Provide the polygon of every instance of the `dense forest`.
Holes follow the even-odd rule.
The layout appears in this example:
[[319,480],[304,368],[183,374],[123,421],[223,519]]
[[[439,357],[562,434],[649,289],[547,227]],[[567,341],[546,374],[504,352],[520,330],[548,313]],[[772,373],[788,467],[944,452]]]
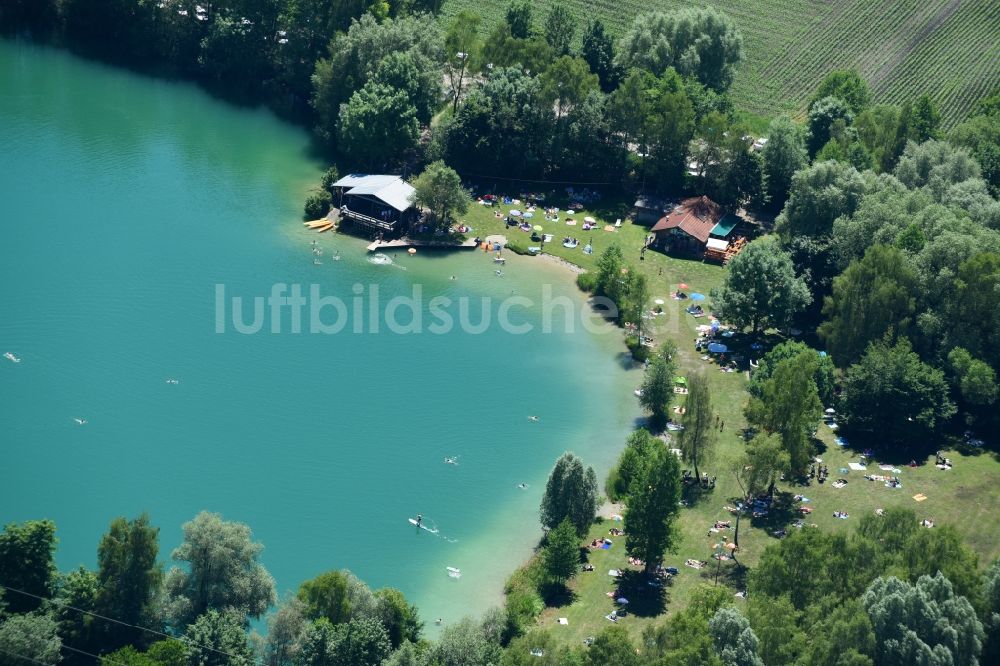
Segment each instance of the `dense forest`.
[[[579,27],[559,5],[537,17],[528,1],[509,4],[505,20],[485,34],[479,16],[464,11],[441,25],[437,1],[236,0],[198,4],[176,0],[0,0],[0,29],[158,75],[188,78],[237,103],[262,104],[313,129],[318,145],[341,170],[454,170],[465,180],[581,183],[613,193],[707,194],[727,209],[754,214],[763,233],[730,263],[711,303],[719,317],[752,337],[800,329],[803,342],[779,344],[762,357],[749,386],[746,500],[772,493],[777,476],[805,476],[813,456],[811,436],[826,406],[835,405],[846,436],[863,445],[917,459],[944,434],[973,443],[996,432],[1000,329],[1000,93],[981,100],[967,119],[945,134],[935,104],[925,95],[900,105],[873,104],[868,83],[852,70],[833,70],[815,92],[803,118],[761,119],[735,107],[727,93],[745,46],[731,19],[712,9],[641,15],[619,40],[612,39],[599,19]],[[268,617],[266,639],[247,630],[279,602],[248,527],[203,513],[187,524],[169,573],[158,564],[158,532],[145,517],[115,520],[99,546],[97,570],[55,571],[55,526],[47,520],[7,526],[0,536],[0,663],[19,663],[13,655],[30,655],[35,663],[90,662],[100,652],[107,664],[331,664],[977,664],[1000,655],[1000,566],[981,571],[972,552],[948,529],[922,530],[911,511],[865,516],[849,536],[802,529],[768,547],[748,577],[746,614],[736,609],[729,588],[700,588],[686,606],[636,642],[619,626],[611,625],[588,646],[567,647],[533,626],[537,597],[510,590],[507,607],[445,627],[439,642],[424,641],[418,612],[395,589],[372,591],[348,572],[334,571],[304,583]],[[678,496],[679,463],[638,436],[629,443],[605,490],[628,500],[628,548],[654,569],[669,543]],[[550,582],[571,577],[571,552],[596,511],[597,481],[577,460],[559,461],[549,485],[575,491],[571,498],[545,493],[541,521],[551,529],[542,559]],[[643,279],[623,278],[621,250],[609,249],[586,286],[614,300],[628,317],[641,313],[649,295]],[[675,348],[653,353],[643,390],[652,425],[666,417]],[[680,448],[697,471],[703,428],[690,420]],[[689,400],[708,399],[692,386]]]

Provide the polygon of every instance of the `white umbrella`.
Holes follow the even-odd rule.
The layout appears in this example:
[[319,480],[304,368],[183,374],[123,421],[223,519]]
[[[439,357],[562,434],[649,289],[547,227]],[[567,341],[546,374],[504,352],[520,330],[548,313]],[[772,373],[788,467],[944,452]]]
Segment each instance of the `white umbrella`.
[[592,224],[596,224],[596,220],[592,217],[588,216],[584,218],[584,222]]
[[665,301],[662,299],[655,299],[654,303],[657,305],[664,305]]
[[826,414],[834,414],[836,413],[835,409],[831,408],[827,408],[825,411]]
[[510,209],[510,215],[516,217],[520,217],[521,215],[521,211],[516,209],[512,209],[511,211]]

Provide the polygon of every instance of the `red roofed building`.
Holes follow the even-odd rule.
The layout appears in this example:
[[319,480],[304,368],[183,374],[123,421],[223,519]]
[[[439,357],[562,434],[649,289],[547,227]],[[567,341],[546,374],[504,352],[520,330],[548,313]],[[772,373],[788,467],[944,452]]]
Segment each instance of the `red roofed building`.
[[712,235],[720,241],[730,235],[738,220],[735,216],[727,215],[720,206],[706,196],[687,198],[676,206],[650,228],[656,237],[655,245],[667,251],[692,252],[699,254],[704,253]]

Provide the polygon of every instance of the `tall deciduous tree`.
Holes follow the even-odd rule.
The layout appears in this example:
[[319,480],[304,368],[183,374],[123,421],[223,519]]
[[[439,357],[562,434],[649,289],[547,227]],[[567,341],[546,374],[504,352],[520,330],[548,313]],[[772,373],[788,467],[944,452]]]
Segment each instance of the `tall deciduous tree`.
[[442,161],[439,160],[430,164],[414,181],[414,203],[427,208],[431,213],[435,222],[439,225],[447,225],[455,214],[464,214],[468,209],[470,198],[469,192],[463,187],[460,176]]
[[252,650],[249,644],[244,624],[244,614],[235,610],[220,610],[211,609],[196,619],[187,629],[184,636],[188,647],[188,655],[189,663],[195,666],[250,666],[254,663]]
[[550,579],[559,583],[563,583],[572,578],[579,569],[580,563],[580,553],[579,538],[574,525],[567,517],[557,527],[548,533],[546,546],[543,552],[543,560],[546,573]]
[[[326,630],[324,634],[323,651],[315,654],[307,663],[316,666],[379,666],[391,654],[392,648],[387,631],[378,620],[373,618],[355,618],[346,623],[332,627],[332,631]],[[304,654],[310,651],[304,648]]]
[[[839,604],[831,612],[811,626],[809,645],[805,651],[802,663],[821,666],[870,666],[873,662],[871,657],[875,655],[875,637],[871,622],[858,599],[851,599]],[[821,609],[825,610],[821,604],[814,609],[814,614],[818,614]]]
[[416,108],[405,92],[377,82],[373,79],[350,97],[340,110],[338,129],[339,135],[339,148],[355,163],[366,169],[382,168],[402,160],[417,147],[420,129]]
[[612,243],[601,253],[597,263],[596,293],[606,298],[616,305],[620,312],[614,312],[614,319],[618,319],[621,314],[625,291],[624,286],[625,282],[622,272],[625,268],[624,255],[618,243]]
[[776,220],[778,230],[786,241],[799,236],[819,237],[828,235],[832,232],[834,220],[842,215],[853,214],[868,191],[868,186],[858,171],[849,165],[834,160],[815,164],[794,174],[786,206]]
[[641,428],[634,431],[628,436],[625,447],[616,464],[609,473],[605,487],[606,493],[612,501],[619,501],[625,498],[633,480],[637,478],[652,457],[654,451],[664,446],[663,441],[652,435],[648,430]]
[[0,624],[0,662],[6,666],[28,662],[50,666],[57,664],[61,659],[62,642],[57,632],[57,623],[50,616],[38,614],[27,614],[23,615],[14,615]]
[[580,55],[588,64],[592,72],[596,74],[599,78],[602,90],[608,92],[614,90],[618,82],[618,71],[614,62],[615,55],[613,39],[607,32],[603,23],[598,17],[588,23],[583,33],[582,46]]
[[897,160],[906,143],[899,138],[900,113],[899,107],[892,105],[876,105],[859,113],[854,123],[859,138],[872,156],[877,171],[884,172],[891,172],[895,166]]
[[759,361],[757,367],[753,372],[747,386],[747,390],[751,396],[760,397],[764,385],[771,377],[774,370],[781,361],[793,358],[804,353],[814,358],[817,364],[817,369],[814,378],[822,405],[829,405],[833,404],[835,386],[834,365],[829,355],[823,354],[801,342],[789,340],[777,345],[766,353]]
[[450,92],[453,102],[453,110],[457,110],[459,103],[467,85],[467,81],[479,66],[483,45],[479,32],[481,16],[464,10],[455,15],[449,24],[445,38],[445,71],[449,80]]
[[572,522],[579,535],[585,534],[592,524],[598,510],[598,487],[596,475],[592,467],[584,468],[582,461],[572,453],[566,452],[557,461],[549,476],[540,506],[541,525],[550,529],[554,528],[567,518]]
[[830,140],[832,136],[832,131],[837,121],[843,121],[844,125],[851,125],[854,119],[854,115],[847,103],[836,97],[829,96],[821,99],[812,104],[809,112],[807,146],[810,155],[815,156]]
[[574,19],[563,4],[554,4],[547,15],[544,26],[544,37],[557,56],[569,55],[575,34],[576,26]]
[[479,664],[498,663],[500,655],[498,644],[487,639],[480,625],[471,618],[467,617],[457,623],[451,624],[442,631],[440,639],[431,647],[428,662],[445,666],[460,666],[466,664]]
[[929,664],[933,665],[962,664],[977,666],[984,636],[983,628],[971,604],[963,597],[955,595],[949,580],[939,573],[935,577],[925,576],[920,578],[914,586],[893,577],[875,579],[862,598],[862,603],[872,622],[876,638],[875,645],[877,664]]
[[519,39],[525,39],[530,37],[532,30],[533,12],[531,3],[526,0],[515,0],[508,5],[506,12],[506,22],[513,37]]
[[324,573],[301,584],[297,593],[297,598],[305,604],[304,612],[307,617],[314,620],[324,618],[334,625],[344,623],[352,618],[374,614],[376,603],[374,596],[366,584],[347,570],[336,570]]
[[688,394],[685,406],[685,413],[681,419],[684,429],[680,432],[679,445],[685,461],[693,465],[696,477],[700,476],[699,464],[706,464],[713,456],[717,433],[713,419],[714,415],[708,379],[704,372],[699,371],[689,375],[687,379]]
[[9,613],[25,613],[37,609],[43,601],[36,597],[49,598],[54,591],[57,573],[53,558],[57,542],[55,534],[56,526],[50,519],[17,523],[8,523],[0,534],[0,584],[17,591],[5,593],[4,599]]
[[[162,566],[157,562],[159,529],[152,526],[148,515],[144,513],[132,521],[119,517],[112,521],[108,533],[103,536],[98,547],[98,575],[100,586],[98,601],[99,613],[135,626],[149,626],[155,616],[154,604],[160,589],[163,577]],[[146,633],[117,626],[105,626],[104,647],[113,649],[128,644],[143,646],[148,638]]]
[[654,428],[661,428],[667,423],[670,404],[674,397],[673,388],[676,371],[676,363],[667,349],[662,349],[649,359],[649,363],[646,369],[641,387],[641,393],[639,397],[640,405],[651,413],[651,423]]
[[736,609],[731,607],[719,608],[708,623],[714,649],[725,666],[764,666],[764,662],[758,654],[759,641],[745,616]]
[[871,92],[867,82],[856,69],[849,70],[834,70],[828,73],[814,95],[810,103],[810,108],[820,100],[830,96],[838,98],[847,104],[853,113],[859,114],[871,104]]
[[980,168],[966,148],[953,146],[945,141],[930,140],[923,143],[908,142],[893,174],[910,189],[925,188],[939,201],[951,185],[982,176]]
[[827,320],[817,329],[839,367],[846,367],[860,358],[871,342],[882,338],[891,327],[897,334],[906,335],[916,306],[917,278],[901,251],[893,247],[876,245],[869,248],[862,260],[853,263],[833,281],[833,293],[825,301],[823,313]]
[[982,656],[985,663],[996,663],[1000,658],[1000,559],[996,559],[990,566],[985,573],[983,584],[984,588],[984,607],[983,620],[986,637],[983,648]]
[[673,523],[677,513],[681,494],[680,467],[676,456],[665,448],[656,452],[648,465],[634,482],[630,490],[624,517],[627,553],[645,562],[645,571],[650,572],[662,563],[664,553],[672,547],[676,538]]
[[292,597],[281,604],[276,611],[268,616],[267,625],[267,637],[263,654],[263,663],[267,666],[292,666],[297,664],[308,625],[305,613],[305,605],[299,599]]
[[591,72],[586,62],[579,58],[566,55],[557,59],[540,75],[542,98],[545,104],[555,106],[557,119],[562,117],[566,111],[582,103],[591,92],[599,87],[599,81],[597,75]]
[[[54,617],[58,623],[58,632],[61,639],[71,646],[86,652],[97,652],[106,648],[102,635],[107,633],[106,627],[109,623],[98,618],[94,613],[98,612],[97,603],[100,586],[97,575],[81,565],[75,570],[60,577],[59,589],[56,595],[56,606]],[[73,656],[66,661],[73,662],[80,661]],[[0,654],[0,662],[4,658]]]
[[394,650],[405,642],[418,643],[424,622],[420,620],[417,608],[408,602],[402,592],[393,588],[384,588],[374,592],[375,601],[374,616],[381,622],[387,633],[391,645]]
[[870,436],[877,436],[882,442],[899,445],[913,437],[922,437],[938,428],[955,413],[955,407],[948,397],[947,383],[942,372],[922,362],[904,337],[894,345],[879,341],[872,343],[859,362],[848,369],[844,378],[841,405],[841,418],[852,430]]
[[604,666],[610,664],[617,666],[637,666],[641,663],[636,653],[635,647],[626,629],[621,626],[610,626],[599,632],[587,651],[587,663],[591,666]]
[[792,178],[795,173],[806,166],[808,162],[801,129],[796,123],[786,116],[779,116],[772,121],[767,132],[767,142],[763,150],[764,168],[766,187],[770,206],[779,211],[787,199],[792,182]]
[[[346,33],[337,33],[329,44],[329,57],[317,61],[313,78],[313,94],[311,102],[316,112],[318,137],[333,143],[337,137],[342,105],[349,101],[353,95],[372,80],[381,62],[391,54],[405,52],[411,55],[420,72],[418,79],[421,90],[420,99],[438,100],[441,96],[443,52],[444,41],[437,21],[429,14],[406,16],[380,22],[371,13],[366,13],[352,23]],[[407,97],[407,101],[416,110],[417,102]]]
[[688,8],[669,13],[655,12],[638,16],[629,30],[622,39],[617,63],[626,71],[634,67],[646,69],[659,77],[672,65],[681,75],[697,78],[703,85],[721,92],[729,87],[737,66],[742,58],[742,38],[731,19],[727,15],[712,8]]
[[[790,457],[778,435],[761,433],[754,437],[746,446],[745,452],[737,461],[734,466],[735,475],[743,493],[744,502],[749,504],[753,498],[761,496],[772,488],[780,475],[790,468]],[[734,544],[739,545],[740,524],[743,511],[737,513],[737,520],[734,533]]]
[[219,514],[201,512],[192,520],[183,525],[184,539],[181,545],[173,551],[172,558],[187,565],[185,570],[175,567],[168,573],[165,583],[166,597],[165,613],[170,624],[180,630],[210,609],[234,609],[246,616],[258,618],[275,602],[275,585],[272,577],[258,560],[264,545],[253,541],[250,528],[243,523],[223,521]]
[[760,397],[752,397],[746,409],[747,420],[769,433],[780,433],[782,445],[788,454],[791,470],[796,474],[803,474],[812,457],[810,437],[822,414],[822,408],[814,378],[817,362],[810,354],[801,354],[777,364],[770,379],[763,385]]
[[770,327],[783,328],[790,324],[793,315],[802,310],[811,302],[811,296],[804,280],[796,276],[792,260],[773,237],[765,237],[752,242],[739,254],[730,261],[725,281],[722,289],[712,294],[716,308],[723,319],[741,328],[750,328],[755,336]]

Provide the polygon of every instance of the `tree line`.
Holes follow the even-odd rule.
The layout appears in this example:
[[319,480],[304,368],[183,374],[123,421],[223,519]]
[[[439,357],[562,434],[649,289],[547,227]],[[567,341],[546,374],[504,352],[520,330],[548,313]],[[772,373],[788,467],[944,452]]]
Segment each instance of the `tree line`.
[[[1000,206],[968,148],[931,138],[923,143],[908,142],[891,173],[879,173],[837,160],[819,161],[794,173],[785,206],[777,219],[776,234],[754,241],[729,264],[724,286],[713,294],[714,307],[722,319],[759,336],[766,330],[816,330],[816,343],[830,358],[821,362],[836,368],[834,390],[812,386],[810,394],[823,397],[794,412],[803,415],[803,428],[808,432],[818,423],[821,406],[836,407],[848,432],[897,448],[917,451],[936,434],[973,428],[987,433],[995,425],[996,373],[1000,365],[996,293],[1000,278]],[[806,379],[815,372],[804,361],[793,376]],[[749,420],[774,431],[759,414]]]
[[[540,17],[529,2],[518,0],[508,6],[504,20],[487,33],[478,14],[461,12],[444,23],[435,17],[441,0],[226,0],[201,4],[188,0],[7,0],[0,4],[0,31],[58,41],[82,52],[152,72],[192,78],[227,98],[265,104],[314,128],[317,139],[346,170],[416,170],[439,159],[469,179],[543,179],[595,183],[674,195],[684,192],[707,194],[727,208],[746,206],[780,211],[788,198],[794,174],[813,162],[836,161],[877,173],[892,173],[908,142],[942,138],[939,113],[927,95],[899,106],[874,104],[866,82],[854,71],[832,71],[811,100],[804,127],[783,116],[767,127],[732,104],[727,90],[743,57],[743,39],[729,17],[709,7],[643,14],[616,40],[599,19],[579,27],[564,7],[557,4]],[[1000,176],[1000,137],[996,128],[997,101],[982,101],[969,118],[947,137],[970,150],[994,196]],[[763,151],[748,150],[756,133],[769,139]]]
[[[81,566],[67,573],[58,572],[53,560],[57,542],[55,524],[47,519],[7,525],[0,534],[0,663],[93,664],[95,659],[108,666],[171,666],[266,663],[275,666],[329,666],[380,665],[393,654],[414,648],[431,649],[421,638],[423,624],[416,610],[397,589],[385,588],[373,591],[347,570],[329,571],[301,584],[296,594],[278,602],[273,578],[259,561],[263,547],[245,524],[223,520],[218,514],[203,512],[183,525],[183,541],[171,554],[174,565],[167,572],[159,561],[159,532],[145,513],[134,519],[116,518],[99,542],[96,571]],[[267,636],[249,632],[250,622],[267,616]]]

